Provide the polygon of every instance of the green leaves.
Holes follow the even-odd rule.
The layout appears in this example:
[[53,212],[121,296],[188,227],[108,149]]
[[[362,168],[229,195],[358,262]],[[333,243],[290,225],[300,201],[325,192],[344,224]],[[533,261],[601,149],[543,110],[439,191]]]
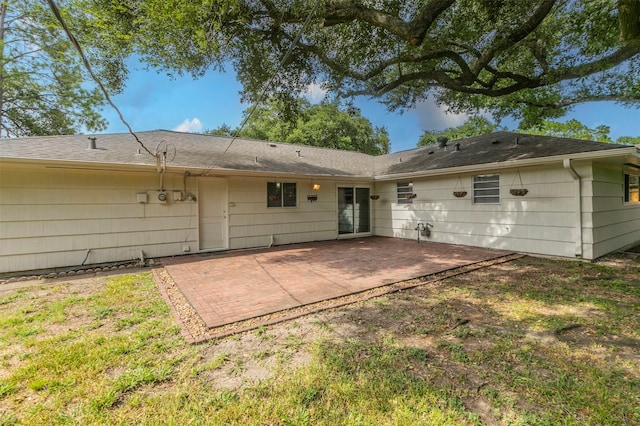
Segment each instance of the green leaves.
[[418,146],[422,146],[433,145],[437,143],[437,138],[441,136],[447,137],[450,140],[456,140],[481,135],[487,134],[502,130],[498,125],[481,116],[474,117],[470,117],[465,123],[457,127],[453,127],[440,131],[425,131],[418,142]]
[[[260,99],[273,99],[292,105],[310,83],[321,84],[343,99],[362,94],[377,97],[391,109],[408,108],[429,97],[464,112],[488,111],[497,117],[512,115],[523,120],[529,126],[560,116],[577,103],[601,100],[613,100],[636,105],[640,100],[640,3],[636,0],[579,0],[564,2],[553,0],[430,0],[328,1],[318,6],[315,0],[279,1],[208,0],[200,2],[185,0],[132,0],[68,0],[83,3],[86,13],[77,15],[77,21],[105,72],[114,85],[125,75],[122,65],[127,55],[136,54],[153,66],[171,73],[190,73],[197,77],[210,70],[232,65],[243,85],[242,100],[253,103]],[[293,54],[283,65],[283,57],[294,41]],[[99,28],[99,37],[91,36],[90,28]],[[309,16],[312,20],[302,35],[303,24]]]
[[[517,131],[521,133],[597,141],[602,142],[613,142],[609,135],[610,129],[607,125],[599,125],[594,129],[588,127],[574,118],[563,123],[549,120],[545,120],[534,125],[526,127],[524,120]],[[481,116],[476,117],[470,117],[466,122],[459,126],[448,128],[444,130],[425,131],[418,143],[418,146],[436,145],[438,136],[446,137],[450,140],[455,140],[507,130],[500,126]],[[617,143],[630,145],[640,143],[640,137],[622,136],[615,142]]]
[[547,135],[551,136],[590,140],[604,142],[613,142],[609,136],[610,128],[604,125],[598,126],[594,129],[589,128],[574,118],[564,123],[549,121],[545,121],[529,129],[523,129],[524,133],[539,135]]
[[34,0],[26,0],[19,2],[3,2],[0,6],[0,25],[3,29],[0,33],[0,104],[0,136],[33,136],[53,134],[71,134],[85,129],[95,131],[105,129],[106,123],[100,116],[99,111],[104,99],[95,88],[86,83],[85,74],[79,58],[66,36],[59,27],[53,16],[41,3]]
[[[359,109],[352,106],[342,107],[335,103],[325,102],[314,105],[303,99],[297,99],[293,109],[285,102],[271,102],[255,110],[245,126],[237,136],[245,138],[282,142],[355,151],[376,155],[389,152],[390,144],[387,130],[383,127],[373,127],[368,119],[362,116]],[[204,132],[210,134],[228,136],[233,135],[237,132],[224,123],[221,127]],[[244,112],[249,113],[250,109]]]

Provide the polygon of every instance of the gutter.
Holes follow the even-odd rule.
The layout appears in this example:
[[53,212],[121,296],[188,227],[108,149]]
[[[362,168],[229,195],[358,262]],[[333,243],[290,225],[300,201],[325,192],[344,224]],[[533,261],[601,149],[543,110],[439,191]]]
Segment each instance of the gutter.
[[[168,166],[164,165],[164,174],[174,174],[181,175],[187,172],[191,173],[191,177],[215,177],[219,178],[236,177],[247,177],[291,179],[310,179],[328,181],[361,182],[373,183],[373,177],[369,175],[339,175],[307,174],[272,171],[250,171],[238,169],[229,169],[223,168],[207,169],[179,166]],[[74,161],[14,158],[6,158],[0,157],[0,165],[9,165],[39,167],[46,169],[55,169],[89,171],[123,172],[142,173],[162,173],[155,162],[151,164],[136,164],[93,162]]]
[[581,190],[582,178],[572,166],[570,157],[563,160],[563,166],[569,173],[574,180],[575,184],[575,193],[578,195],[575,199],[576,231],[576,249],[575,256],[581,258],[583,255],[583,250],[582,213],[582,194]]

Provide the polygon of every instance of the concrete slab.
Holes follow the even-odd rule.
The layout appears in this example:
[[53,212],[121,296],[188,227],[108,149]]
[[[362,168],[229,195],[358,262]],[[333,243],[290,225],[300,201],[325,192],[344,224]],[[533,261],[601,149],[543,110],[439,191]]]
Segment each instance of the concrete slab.
[[437,273],[447,270],[508,255],[510,252],[482,248],[381,237],[318,242],[281,246],[265,249],[194,255],[163,259],[162,264],[177,286],[205,323],[208,329],[304,305],[364,291],[377,287]]

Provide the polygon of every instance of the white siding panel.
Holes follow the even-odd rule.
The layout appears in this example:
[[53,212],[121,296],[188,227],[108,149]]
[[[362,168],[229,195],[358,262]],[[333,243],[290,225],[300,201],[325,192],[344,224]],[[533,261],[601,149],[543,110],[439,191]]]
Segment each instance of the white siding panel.
[[[26,271],[39,269],[72,267],[79,267],[85,258],[87,250],[78,250],[76,251],[59,251],[44,253],[33,253],[17,255],[0,256],[0,270],[8,272],[13,271]],[[141,249],[147,258],[155,257],[170,256],[181,253],[184,246],[190,244],[191,250],[195,247],[193,242],[173,242],[175,243],[157,244],[149,246],[120,247],[92,250],[86,260],[86,267],[92,267],[89,265],[118,261],[125,261],[139,259]]]
[[596,164],[593,169],[592,194],[590,206],[592,211],[590,224],[592,235],[592,245],[591,249],[593,258],[600,257],[608,253],[636,244],[640,243],[640,204],[623,203],[624,170],[620,167]]
[[170,243],[178,241],[195,241],[195,232],[183,230],[165,230],[159,229],[149,232],[103,233],[104,234],[49,236],[43,236],[31,238],[3,239],[3,243],[0,249],[0,256],[7,255],[38,253],[45,253],[59,251],[92,250],[116,247],[135,247]]
[[[0,174],[0,272],[9,272],[79,265],[90,249],[86,264],[112,262],[139,258],[141,250],[147,258],[181,254],[186,246],[193,251],[197,245],[197,208],[194,202],[176,202],[160,203],[157,198],[159,181],[158,175],[153,173],[52,169],[3,165]],[[165,174],[164,184],[166,191],[183,190],[183,176]],[[148,203],[138,203],[136,193],[148,192]]]
[[[560,166],[554,167],[520,169],[521,185],[530,191],[525,197],[512,196],[508,189],[520,187],[520,180],[516,170],[500,171],[501,204],[473,205],[472,175],[414,180],[414,192],[418,195],[411,205],[399,205],[395,203],[395,182],[376,183],[377,192],[382,196],[375,204],[375,231],[377,235],[417,239],[416,225],[420,222],[427,222],[433,225],[428,241],[488,247],[526,252],[566,256],[574,256],[577,235],[575,227],[576,217],[574,185],[572,177]],[[468,194],[463,198],[456,198],[452,192],[464,189]]]
[[[307,194],[316,193],[311,190],[312,182],[287,178],[229,178],[229,244],[231,249],[256,247],[333,239],[337,238],[336,181],[320,181],[321,188],[317,192],[318,200],[314,202],[307,201]],[[266,190],[267,182],[295,182],[297,186],[297,207],[271,208],[267,207]]]

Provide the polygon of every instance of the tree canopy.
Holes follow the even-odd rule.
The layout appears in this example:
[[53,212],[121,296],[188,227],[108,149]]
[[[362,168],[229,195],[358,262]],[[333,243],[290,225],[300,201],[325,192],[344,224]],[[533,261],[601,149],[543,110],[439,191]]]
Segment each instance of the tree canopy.
[[34,0],[0,1],[0,137],[17,136],[32,136],[54,134],[71,134],[83,129],[102,130],[107,126],[99,111],[103,103],[102,95],[86,85],[84,69],[73,47],[58,25],[50,11],[40,2]]
[[545,135],[588,140],[604,142],[613,142],[609,135],[610,127],[605,125],[600,125],[593,129],[587,126],[575,119],[571,119],[564,123],[551,121],[545,121],[531,128],[521,131],[524,133],[539,135]]
[[151,65],[176,73],[189,72],[198,77],[211,68],[218,69],[232,63],[243,86],[244,101],[257,101],[263,93],[267,98],[290,102],[311,83],[321,84],[336,96],[366,95],[379,98],[391,108],[407,108],[431,96],[447,104],[455,111],[489,110],[497,117],[513,115],[528,127],[545,119],[560,117],[574,104],[590,101],[611,100],[634,106],[640,101],[640,2],[636,0],[308,0],[226,0],[194,2],[179,0],[83,0],[88,24],[102,35],[100,48],[111,53],[113,72],[126,72],[116,61],[121,52],[138,54]]
[[[565,122],[561,122],[546,120],[528,129],[518,129],[517,132],[535,135],[542,135],[596,141],[609,143],[613,141],[609,134],[610,130],[609,126],[604,125],[600,125],[595,128],[590,128],[574,118]],[[450,140],[454,140],[483,135],[494,132],[508,130],[483,117],[470,117],[466,122],[459,126],[448,128],[442,131],[434,130],[425,131],[418,143],[418,146],[432,145],[436,143],[439,136],[447,137]],[[640,143],[640,136],[621,136],[615,142],[621,144],[635,145]]]
[[419,140],[417,145],[420,146],[433,145],[437,143],[437,137],[445,137],[450,140],[455,140],[492,133],[504,129],[497,124],[492,122],[486,118],[481,116],[474,116],[476,117],[471,117],[464,123],[459,126],[451,127],[441,131],[435,130],[425,131]]
[[227,136],[236,136],[246,138],[290,143],[356,151],[374,155],[388,153],[390,149],[390,143],[387,131],[384,127],[373,127],[368,119],[362,116],[359,109],[349,105],[343,108],[334,103],[328,102],[313,105],[303,99],[298,99],[297,108],[297,114],[291,119],[289,112],[281,102],[270,102],[255,109],[250,108],[245,111],[245,117],[251,112],[246,124],[242,129],[233,129],[225,124],[216,129],[204,131],[208,134]]

